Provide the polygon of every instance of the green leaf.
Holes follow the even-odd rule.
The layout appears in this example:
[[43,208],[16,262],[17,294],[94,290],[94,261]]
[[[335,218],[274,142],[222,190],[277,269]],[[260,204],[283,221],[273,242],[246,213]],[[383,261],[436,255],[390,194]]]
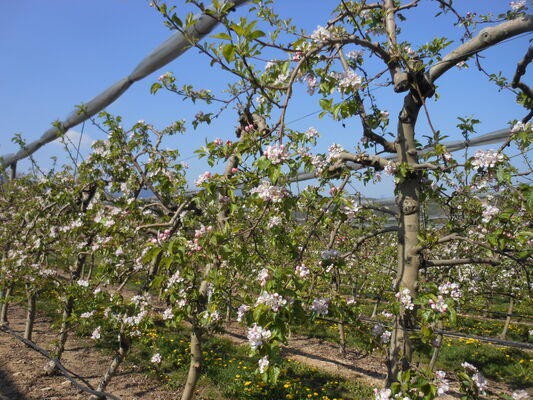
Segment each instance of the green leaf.
[[150,90],[151,94],[156,94],[158,90],[162,88],[162,85],[159,83],[157,82],[152,85]]
[[232,61],[234,58],[235,50],[235,46],[232,44],[226,44],[223,48],[223,52],[222,50],[223,55],[227,62],[232,62]]
[[223,32],[218,34],[209,36],[212,38],[222,39],[225,40],[229,40],[231,41],[232,39],[230,35],[226,33]]

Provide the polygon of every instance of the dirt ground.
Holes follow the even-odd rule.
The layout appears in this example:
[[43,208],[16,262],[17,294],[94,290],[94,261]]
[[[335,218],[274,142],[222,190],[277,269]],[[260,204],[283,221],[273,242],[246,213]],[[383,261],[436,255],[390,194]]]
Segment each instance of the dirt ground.
[[[81,392],[70,383],[65,377],[60,375],[49,377],[44,375],[43,369],[47,362],[46,358],[6,333],[0,332],[0,400],[68,400],[87,399],[90,395]],[[144,399],[149,400],[165,400],[177,398],[177,394],[164,389],[161,383],[135,371],[131,367],[119,369],[118,375],[113,378],[107,389],[108,392],[124,400]],[[111,361],[111,356],[105,356],[92,347],[92,343],[77,338],[67,340],[66,350],[63,357],[64,366],[87,380],[95,387]],[[36,320],[33,340],[37,345],[46,348],[57,338],[57,334],[50,329],[50,319],[39,316]],[[23,332],[24,326],[24,310],[18,306],[11,306],[9,312],[10,328],[17,332]]]
[[[50,377],[45,376],[43,368],[47,361],[44,357],[6,333],[0,332],[0,400],[63,400],[86,399],[90,396],[77,390],[64,376],[59,375]],[[312,367],[349,379],[357,379],[370,386],[380,387],[386,372],[381,358],[371,355],[360,354],[348,348],[346,358],[340,355],[337,346],[319,339],[296,335],[289,340],[289,344],[282,350],[287,357]],[[179,394],[168,390],[159,382],[146,376],[135,370],[134,366],[127,364],[120,369],[118,374],[111,382],[106,391],[124,400],[163,400],[179,398]],[[111,356],[104,355],[93,347],[91,342],[75,337],[70,337],[62,360],[65,367],[86,379],[95,387],[111,361]],[[57,338],[57,333],[50,328],[50,319],[40,316],[36,320],[33,340],[40,346],[46,348]],[[9,314],[10,328],[19,333],[23,331],[25,313],[21,306],[11,306]],[[224,336],[237,344],[246,344],[247,340],[243,328],[237,324],[231,324],[226,327]],[[450,396],[440,397],[444,400],[458,398],[457,385],[452,383]],[[505,388],[501,385],[490,382],[491,387],[497,387],[499,391]]]

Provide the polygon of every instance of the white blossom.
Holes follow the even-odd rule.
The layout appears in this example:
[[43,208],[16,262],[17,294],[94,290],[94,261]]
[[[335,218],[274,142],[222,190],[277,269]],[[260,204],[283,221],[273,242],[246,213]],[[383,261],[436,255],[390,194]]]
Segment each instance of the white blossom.
[[377,400],[392,400],[392,394],[391,389],[379,389],[379,391],[376,387],[374,390],[374,399]]
[[91,339],[96,340],[101,338],[101,334],[100,331],[101,327],[99,325],[92,333]]
[[257,193],[259,197],[265,201],[269,200],[275,203],[278,203],[282,201],[283,197],[287,196],[288,193],[286,189],[282,187],[271,185],[268,181],[263,181],[260,186],[251,190],[251,193]]
[[163,320],[168,320],[173,318],[174,317],[172,308],[170,307],[166,309],[165,309],[163,313]]
[[255,306],[257,306],[261,304],[265,304],[270,307],[273,312],[278,312],[280,308],[287,304],[287,300],[277,293],[272,293],[264,292],[259,295],[256,301]]
[[504,159],[503,155],[495,152],[492,150],[477,150],[474,155],[474,159],[472,162],[472,166],[476,168],[483,169],[493,168],[496,164]]
[[330,32],[325,28],[319,25],[318,25],[311,35],[311,38],[314,42],[319,43],[331,39],[332,36]]
[[247,304],[243,304],[238,308],[237,313],[237,320],[238,322],[242,322],[242,319],[246,312],[250,310],[250,306],[246,305]]
[[414,305],[412,302],[412,298],[410,294],[410,290],[408,288],[404,288],[404,289],[397,293],[396,294],[395,296],[405,308],[405,309],[412,310],[414,309]]
[[429,299],[429,304],[432,309],[441,313],[445,313],[447,311],[448,307],[442,295],[438,295],[437,299],[435,302],[433,299]]
[[311,309],[318,314],[323,315],[327,315],[330,302],[330,298],[315,298],[312,304]]
[[261,373],[265,372],[269,365],[269,363],[268,356],[264,356],[258,361],[259,371]]
[[267,224],[267,227],[270,229],[281,224],[282,222],[282,218],[278,216],[272,216],[269,220]]
[[525,0],[522,0],[518,1],[511,1],[510,3],[510,7],[512,11],[517,12],[527,8],[526,6],[526,2]]
[[268,340],[271,336],[271,331],[263,328],[254,323],[252,327],[248,329],[247,337],[250,343],[251,348],[254,350],[261,346],[264,341]]
[[288,159],[288,153],[286,147],[282,144],[278,145],[274,145],[268,146],[267,147],[264,152],[264,156],[270,161],[274,164],[278,164]]
[[77,281],[77,283],[78,285],[83,287],[87,287],[89,286],[89,282],[87,280],[83,280],[81,279]]
[[303,264],[296,266],[295,269],[296,274],[301,278],[305,278],[310,274],[310,270],[304,265],[306,264]]
[[492,205],[488,204],[484,204],[484,209],[482,213],[483,218],[482,219],[482,223],[487,223],[491,220],[493,216],[498,214],[500,211],[498,208]]

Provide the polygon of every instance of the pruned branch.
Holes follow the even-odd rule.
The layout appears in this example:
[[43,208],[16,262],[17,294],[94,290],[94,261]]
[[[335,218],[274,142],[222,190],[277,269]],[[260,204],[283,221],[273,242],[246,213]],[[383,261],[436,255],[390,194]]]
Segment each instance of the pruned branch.
[[347,162],[352,162],[359,165],[369,167],[373,167],[378,170],[383,170],[384,168],[390,161],[385,158],[381,157],[377,155],[369,155],[365,153],[355,154],[345,151],[339,156],[338,161],[329,168],[330,172],[334,173],[345,167]]
[[424,260],[422,263],[422,268],[438,266],[452,266],[468,264],[480,264],[499,265],[502,263],[498,259],[494,258],[483,258],[473,257],[471,258],[450,259],[446,259]]
[[524,83],[520,81],[521,77],[525,74],[527,66],[530,64],[533,59],[533,45],[530,45],[524,57],[517,65],[516,71],[511,84],[512,87],[521,89],[523,93],[531,99],[533,99],[533,91],[529,86]]

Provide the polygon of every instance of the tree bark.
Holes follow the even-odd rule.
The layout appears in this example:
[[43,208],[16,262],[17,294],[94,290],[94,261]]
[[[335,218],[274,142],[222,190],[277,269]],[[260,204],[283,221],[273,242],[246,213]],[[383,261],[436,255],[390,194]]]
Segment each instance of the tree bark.
[[509,304],[507,312],[507,314],[503,329],[500,335],[499,334],[500,339],[506,339],[507,334],[511,319],[514,306],[514,298],[510,296]]
[[36,300],[37,294],[33,292],[27,287],[27,309],[26,322],[24,334],[24,338],[30,341],[32,340],[32,336],[35,318],[36,308]]
[[3,301],[2,306],[0,312],[0,324],[3,324],[8,325],[9,323],[7,316],[8,315],[9,301],[12,291],[12,286],[8,286],[8,287],[4,289],[3,296]]
[[[116,354],[104,376],[98,385],[96,390],[102,392],[104,391],[111,380],[115,375],[119,367],[123,361],[129,349],[130,345],[129,341],[125,335],[122,326],[119,335],[119,348]],[[89,398],[91,400],[105,400],[105,398],[94,395]]]
[[[442,333],[438,333],[437,336],[435,345],[429,365],[429,370],[432,371],[434,370],[435,366],[439,356],[442,345],[443,337]],[[443,329],[443,324],[441,320],[437,323],[437,327],[438,331]]]
[[377,314],[378,309],[381,302],[382,296],[382,292],[380,292],[377,297],[371,314],[370,318],[375,318]]
[[[416,295],[420,259],[416,251],[418,243],[418,235],[420,228],[420,202],[419,198],[422,187],[422,174],[418,171],[410,171],[396,186],[396,201],[399,207],[398,256],[398,266],[395,284],[395,291],[408,289],[413,299]],[[416,310],[409,310],[402,306],[399,314],[395,319],[391,338],[390,349],[387,364],[387,374],[386,383],[387,387],[395,381],[399,372],[409,368],[412,357],[412,349],[408,329],[415,327]],[[414,130],[419,110],[422,104],[417,94],[413,90],[405,97],[404,106],[399,117],[397,141],[398,155],[399,164],[413,165],[418,163],[417,150]]]
[[[55,355],[58,361],[60,360],[64,351],[70,327],[70,319],[74,306],[74,295],[68,294],[64,305],[62,317],[62,322],[60,330],[60,337],[55,350]],[[76,266],[71,275],[71,282],[74,282],[78,280],[82,274],[87,258],[87,254],[78,254],[76,261]],[[57,371],[57,366],[55,362],[51,361],[45,366],[45,373],[48,375],[54,375]],[[87,245],[92,244],[92,236],[87,241]],[[90,280],[90,277],[86,278]]]
[[191,400],[193,397],[197,382],[200,376],[201,369],[202,363],[202,331],[195,322],[192,328],[190,345],[191,343],[191,358],[189,370],[187,378],[183,392],[180,400]]
[[[65,348],[65,345],[68,337],[68,333],[70,326],[70,322],[69,320],[72,313],[73,308],[74,304],[74,300],[72,296],[69,296],[66,301],[64,307],[62,317],[62,322],[60,330],[60,337],[55,350],[55,357],[60,360]],[[49,361],[45,368],[45,373],[48,375],[52,375],[56,373],[58,369],[56,363],[53,361]]]

